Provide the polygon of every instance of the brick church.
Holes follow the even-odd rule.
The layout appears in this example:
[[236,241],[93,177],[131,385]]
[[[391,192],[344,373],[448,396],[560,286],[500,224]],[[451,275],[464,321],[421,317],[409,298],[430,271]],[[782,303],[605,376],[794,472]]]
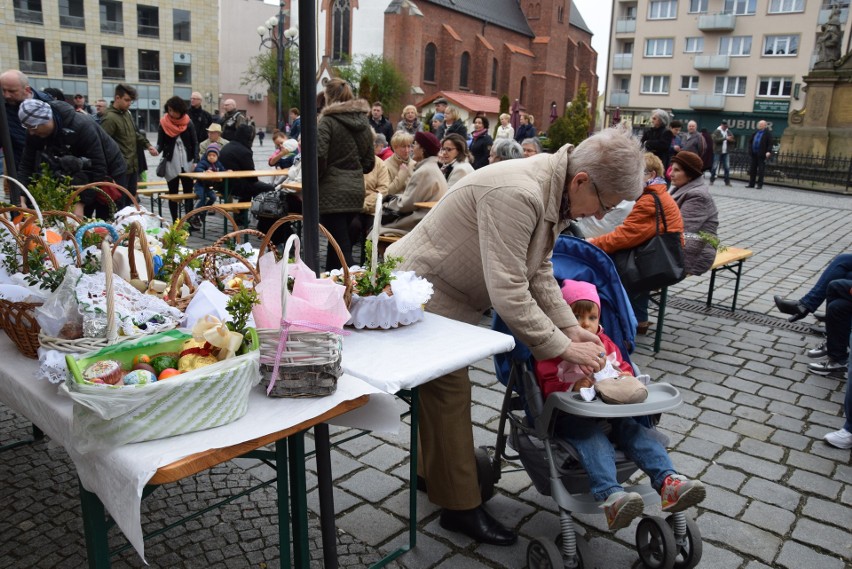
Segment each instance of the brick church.
[[[492,100],[479,105],[499,106],[499,98],[506,94],[511,102],[518,99],[522,108],[536,117],[535,124],[540,131],[548,129],[553,103],[559,116],[584,82],[588,87],[591,109],[595,109],[598,78],[596,74],[597,53],[591,46],[592,33],[570,0],[392,0],[384,13],[384,57],[392,61],[405,73],[416,94],[421,92],[420,105],[443,93],[458,101],[472,100],[464,94],[484,96]],[[470,111],[491,109],[466,109]]]

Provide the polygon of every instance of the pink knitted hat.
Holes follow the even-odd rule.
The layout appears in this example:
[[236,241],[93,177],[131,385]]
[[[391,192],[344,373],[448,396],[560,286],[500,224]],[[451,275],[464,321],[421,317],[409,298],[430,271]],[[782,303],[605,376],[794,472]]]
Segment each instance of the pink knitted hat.
[[594,302],[600,310],[600,299],[595,285],[585,282],[566,279],[561,287],[562,295],[566,302],[570,305],[579,300],[588,300]]

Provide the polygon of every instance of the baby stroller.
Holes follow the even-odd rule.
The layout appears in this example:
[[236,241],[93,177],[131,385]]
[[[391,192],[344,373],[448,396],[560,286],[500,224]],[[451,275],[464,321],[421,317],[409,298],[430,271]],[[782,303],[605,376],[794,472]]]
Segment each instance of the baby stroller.
[[[682,399],[676,388],[666,383],[648,384],[648,398],[641,404],[608,405],[598,400],[586,402],[575,392],[555,393],[544,402],[533,371],[533,359],[528,348],[518,341],[513,352],[494,356],[498,379],[507,387],[502,409],[495,448],[480,447],[476,452],[484,501],[493,494],[493,485],[501,476],[501,460],[520,460],[540,494],[553,497],[559,509],[561,532],[555,541],[537,537],[530,542],[527,552],[528,566],[532,568],[576,568],[591,567],[590,549],[586,541],[575,533],[571,512],[590,514],[602,512],[590,492],[589,479],[577,460],[576,453],[569,443],[553,436],[554,419],[559,412],[595,418],[635,417],[651,428],[660,414],[681,405]],[[636,324],[629,302],[612,263],[605,253],[582,240],[560,235],[555,246],[552,261],[557,280],[572,279],[596,283],[602,306],[601,322],[606,332],[627,358],[632,350]],[[681,511],[665,518],[643,515],[636,530],[636,548],[642,562],[652,569],[693,568],[699,563],[702,553],[701,535],[695,523]],[[639,468],[622,453],[616,452],[616,479],[623,485]],[[659,504],[659,494],[647,483],[624,488],[641,495],[646,505]],[[496,313],[493,328],[501,332],[511,333]],[[509,456],[506,444],[518,454]],[[504,432],[509,423],[509,433]]]

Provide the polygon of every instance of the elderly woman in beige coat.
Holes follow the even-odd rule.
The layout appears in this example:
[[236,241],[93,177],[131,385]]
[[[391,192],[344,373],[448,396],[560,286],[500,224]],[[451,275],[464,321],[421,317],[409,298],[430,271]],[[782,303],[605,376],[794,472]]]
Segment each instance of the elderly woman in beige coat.
[[[495,164],[467,176],[450,191],[409,235],[389,247],[386,254],[403,257],[402,270],[412,270],[432,283],[435,291],[426,309],[439,315],[473,324],[479,323],[484,311],[493,306],[514,333],[540,359],[558,357],[577,364],[589,373],[602,368],[605,355],[596,336],[582,329],[562,297],[549,258],[557,237],[571,219],[600,216],[623,200],[636,199],[641,192],[643,161],[639,143],[623,130],[610,128],[583,141],[578,147],[565,146],[553,154]],[[424,472],[430,501],[442,507],[440,525],[483,543],[510,546],[517,536],[488,514],[481,505],[470,416],[471,386],[466,367],[420,386],[421,421],[420,426]]]
[[396,216],[395,220],[388,222],[382,221],[381,235],[405,235],[415,227],[431,210],[416,206],[415,203],[438,201],[447,191],[447,182],[440,168],[440,163],[437,157],[441,144],[433,134],[428,132],[418,132],[414,137],[413,157],[415,165],[404,192],[391,197],[383,204],[387,217]]
[[413,169],[414,163],[411,157],[411,150],[414,139],[414,136],[404,131],[396,131],[392,137],[390,143],[393,153],[384,163],[387,167],[390,179],[387,195],[395,195],[403,192]]

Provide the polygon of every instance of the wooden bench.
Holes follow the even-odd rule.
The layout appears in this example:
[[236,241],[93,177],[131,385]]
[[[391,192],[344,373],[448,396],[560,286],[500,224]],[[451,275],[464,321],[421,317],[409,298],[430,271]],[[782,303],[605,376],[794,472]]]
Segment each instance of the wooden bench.
[[[741,277],[743,262],[754,255],[751,250],[734,247],[727,247],[722,251],[717,251],[716,257],[711,268],[710,280],[706,303],[707,309],[713,306],[712,301],[716,284],[716,273],[721,270],[727,270],[735,275],[734,293],[730,311],[735,313]],[[660,348],[664,323],[668,292],[667,286],[657,291],[652,291],[650,300],[657,305],[658,311],[654,343],[654,353],[659,352]],[[727,305],[722,307],[728,309]]]
[[[147,196],[150,198],[151,208],[153,212],[155,204],[154,201],[161,193],[167,193],[168,190],[167,186],[163,185],[159,187],[149,187],[137,189],[137,196]],[[157,203],[158,209],[158,214],[162,217],[162,204],[158,199]]]
[[162,193],[157,197],[160,202],[160,213],[162,210],[162,200],[165,200],[176,203],[178,207],[178,217],[180,217],[180,212],[181,204],[184,203],[184,208],[187,213],[192,210],[192,204],[187,205],[184,202],[198,199],[194,193],[178,193],[174,194]]

